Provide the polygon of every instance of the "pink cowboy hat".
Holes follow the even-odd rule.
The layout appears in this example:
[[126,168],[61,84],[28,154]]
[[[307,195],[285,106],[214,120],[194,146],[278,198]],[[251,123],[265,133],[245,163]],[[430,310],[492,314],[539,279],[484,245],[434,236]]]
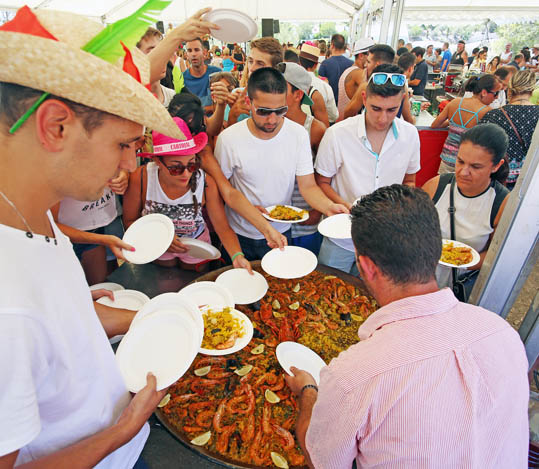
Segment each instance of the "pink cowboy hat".
[[138,156],[144,157],[181,155],[192,155],[201,151],[206,145],[208,141],[208,135],[204,132],[200,132],[193,137],[186,123],[180,117],[172,117],[175,123],[185,136],[187,140],[180,140],[169,137],[157,131],[152,131],[153,145],[153,152],[139,153]]

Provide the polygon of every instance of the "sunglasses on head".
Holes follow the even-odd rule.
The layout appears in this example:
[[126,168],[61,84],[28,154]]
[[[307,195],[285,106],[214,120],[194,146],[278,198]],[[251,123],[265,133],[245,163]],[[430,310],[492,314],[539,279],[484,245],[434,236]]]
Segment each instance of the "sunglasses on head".
[[163,157],[157,157],[163,166],[165,166],[171,176],[178,176],[183,174],[186,170],[193,173],[199,170],[201,166],[201,162],[198,160],[190,161],[185,165],[181,163],[171,166],[167,166],[163,161]]
[[284,106],[277,108],[270,108],[260,107],[258,108],[253,105],[256,115],[260,116],[261,117],[267,117],[271,115],[273,112],[278,117],[282,117],[286,114],[288,110],[288,106]]
[[385,85],[389,79],[394,86],[401,87],[405,85],[406,81],[406,75],[399,73],[395,73],[377,72],[372,74],[369,80],[373,82],[374,84],[379,86],[381,85]]

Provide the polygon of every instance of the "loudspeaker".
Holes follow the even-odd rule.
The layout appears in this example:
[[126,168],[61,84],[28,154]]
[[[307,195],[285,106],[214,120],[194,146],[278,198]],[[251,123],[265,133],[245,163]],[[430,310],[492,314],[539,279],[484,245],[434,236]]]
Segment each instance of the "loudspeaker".
[[273,37],[274,29],[274,20],[270,18],[263,18],[262,21],[262,37]]
[[165,33],[163,21],[158,21],[156,24],[156,29],[157,29],[163,34]]
[[279,19],[274,19],[273,22],[273,33],[276,34],[280,33]]

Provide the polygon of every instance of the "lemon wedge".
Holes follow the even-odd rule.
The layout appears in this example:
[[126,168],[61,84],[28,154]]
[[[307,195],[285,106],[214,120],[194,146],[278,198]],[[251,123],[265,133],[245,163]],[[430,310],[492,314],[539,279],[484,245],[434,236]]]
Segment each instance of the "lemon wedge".
[[296,301],[296,302],[293,303],[289,305],[289,308],[292,310],[296,310],[300,307],[300,303]]
[[276,298],[274,301],[273,299],[272,305],[273,309],[278,309],[276,310],[280,309],[281,306],[279,301]]
[[287,462],[285,458],[278,453],[274,452],[271,452],[271,458],[274,464],[279,468],[284,469],[288,469],[289,467]]
[[280,398],[272,391],[270,389],[266,389],[265,394],[265,399],[270,403],[274,404],[280,402]]
[[249,365],[251,364],[241,367],[243,368],[237,369],[233,372],[239,376],[244,376],[248,374],[253,368],[253,365]]
[[204,367],[194,370],[194,374],[199,377],[207,375],[210,371],[211,370],[211,366],[207,366],[205,367]]
[[357,322],[363,321],[363,318],[361,316],[353,314],[350,314],[351,318],[355,321],[359,321]]
[[292,291],[295,293],[299,292],[301,287],[299,282],[293,287]]
[[169,402],[171,398],[171,396],[168,392],[162,399],[157,406],[159,408],[161,408],[167,405]]
[[273,313],[274,317],[279,318],[281,318],[285,316],[285,314],[277,312],[278,311],[273,311]]
[[200,435],[192,440],[191,441],[192,444],[198,446],[202,446],[208,443],[211,437],[212,432],[210,431]]
[[264,344],[261,344],[251,349],[251,354],[257,355],[263,353],[264,351]]

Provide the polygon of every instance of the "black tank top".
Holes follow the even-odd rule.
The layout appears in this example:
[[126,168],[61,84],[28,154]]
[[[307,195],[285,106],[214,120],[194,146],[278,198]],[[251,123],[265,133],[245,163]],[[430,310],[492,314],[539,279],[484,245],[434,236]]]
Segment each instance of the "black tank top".
[[462,57],[462,53],[464,52],[455,52],[453,55],[450,63],[452,64],[459,65],[464,65],[464,61]]

